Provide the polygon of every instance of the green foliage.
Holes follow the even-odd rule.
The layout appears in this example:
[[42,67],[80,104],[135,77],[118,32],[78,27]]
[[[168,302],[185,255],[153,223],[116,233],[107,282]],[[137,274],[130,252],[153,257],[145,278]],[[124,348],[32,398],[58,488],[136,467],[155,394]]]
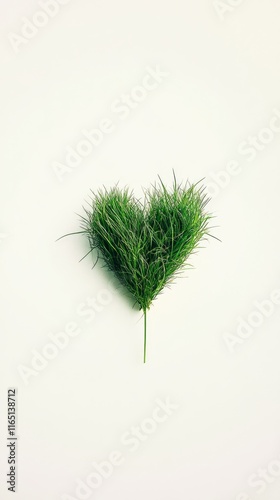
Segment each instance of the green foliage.
[[204,188],[187,183],[178,185],[175,176],[172,189],[168,190],[161,180],[144,193],[143,202],[135,198],[132,191],[115,187],[108,191],[104,189],[94,193],[90,205],[90,209],[85,209],[85,215],[82,219],[82,232],[88,236],[91,251],[97,248],[98,256],[102,258],[109,269],[114,272],[120,282],[132,294],[139,306],[145,313],[153,301],[163,289],[173,281],[177,274],[186,268],[188,258],[198,246],[199,242],[208,234],[210,215],[204,211],[208,201]]

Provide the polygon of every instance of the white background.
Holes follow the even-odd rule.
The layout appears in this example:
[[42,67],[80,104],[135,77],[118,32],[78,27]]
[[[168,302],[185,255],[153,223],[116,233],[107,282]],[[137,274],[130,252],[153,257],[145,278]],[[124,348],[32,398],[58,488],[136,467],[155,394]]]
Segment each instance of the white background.
[[[0,488],[2,500],[12,497],[7,491],[6,398],[7,387],[18,387],[18,499],[23,500],[78,499],[75,491],[78,479],[85,481],[93,469],[92,462],[104,462],[112,451],[121,450],[125,460],[89,499],[144,499],[241,500],[278,500],[280,492],[280,422],[279,303],[271,307],[270,317],[254,316],[255,302],[269,299],[273,291],[279,289],[279,175],[280,119],[273,119],[280,107],[280,62],[279,0],[227,1],[213,4],[212,0],[182,1],[72,0],[25,42],[13,47],[11,33],[21,35],[25,17],[31,20],[40,8],[36,0],[1,0],[1,188],[0,211],[1,298],[1,411]],[[80,229],[78,215],[92,188],[129,185],[138,195],[160,175],[168,185],[172,183],[172,167],[181,181],[203,179],[214,196],[209,207],[216,216],[214,233],[223,243],[211,239],[191,261],[195,268],[158,298],[148,316],[148,364],[142,365],[143,327],[142,316],[117,291],[92,321],[78,314],[89,296],[96,299],[101,290],[108,290],[110,276],[98,265],[91,271],[92,258],[78,262],[88,249],[86,240],[78,235],[54,242],[60,235]],[[115,128],[78,166],[58,179],[53,162],[65,163],[66,147],[76,148],[84,129],[97,128],[105,118],[112,118]],[[18,367],[32,367],[32,351],[41,352],[49,341],[49,334],[61,332],[70,321],[77,323],[80,332],[43,370],[24,381]],[[121,444],[121,435],[151,416],[157,399],[167,398],[179,407],[132,453]],[[110,106],[141,84],[149,68],[158,67],[169,75],[132,110],[124,121]],[[237,335],[238,324],[249,317],[262,325],[251,329],[247,340]],[[258,148],[244,153],[248,139],[259,135]],[[257,486],[248,485],[248,477],[262,475],[261,468],[268,472]],[[234,162],[234,174],[215,176]],[[241,342],[229,349],[228,332]],[[274,131],[262,131],[273,124]]]

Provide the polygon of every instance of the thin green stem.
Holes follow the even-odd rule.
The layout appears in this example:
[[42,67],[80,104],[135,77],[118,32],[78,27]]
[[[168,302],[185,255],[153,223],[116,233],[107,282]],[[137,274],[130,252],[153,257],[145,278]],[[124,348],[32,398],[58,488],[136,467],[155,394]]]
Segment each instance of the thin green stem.
[[146,363],[146,341],[147,325],[147,312],[145,308],[144,311],[144,363]]

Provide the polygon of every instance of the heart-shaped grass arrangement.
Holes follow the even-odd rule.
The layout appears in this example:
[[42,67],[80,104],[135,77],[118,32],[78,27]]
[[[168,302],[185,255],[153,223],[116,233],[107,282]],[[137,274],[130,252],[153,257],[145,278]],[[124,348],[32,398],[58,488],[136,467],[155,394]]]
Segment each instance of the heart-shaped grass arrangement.
[[115,274],[119,281],[133,296],[140,309],[144,311],[144,362],[146,362],[146,329],[147,311],[154,300],[163,289],[173,281],[175,276],[187,266],[187,260],[190,255],[197,247],[202,238],[208,235],[209,223],[211,215],[205,212],[205,207],[208,201],[204,188],[188,184],[178,184],[174,174],[174,181],[172,189],[168,190],[161,180],[149,189],[144,191],[144,201],[135,198],[131,190],[115,187],[109,190],[104,189],[94,193],[90,205],[90,209],[85,209],[85,215],[82,219],[82,233],[87,235],[90,246],[90,252],[97,249],[97,261],[100,256],[109,269]]

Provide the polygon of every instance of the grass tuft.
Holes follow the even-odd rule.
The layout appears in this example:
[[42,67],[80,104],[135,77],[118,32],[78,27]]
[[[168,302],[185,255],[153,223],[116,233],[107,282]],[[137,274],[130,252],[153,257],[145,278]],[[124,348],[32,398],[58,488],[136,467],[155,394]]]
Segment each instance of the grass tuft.
[[201,240],[209,235],[209,221],[213,217],[204,210],[209,200],[205,193],[205,188],[199,184],[178,184],[175,175],[172,188],[168,189],[164,184],[161,179],[149,189],[144,192],[143,202],[135,198],[131,190],[115,187],[109,190],[104,189],[92,194],[90,209],[85,209],[85,214],[82,218],[82,233],[87,235],[90,246],[90,252],[97,248],[98,259],[102,258],[107,266],[117,277],[120,282],[133,296],[140,309],[144,311],[145,326],[144,351],[144,361],[146,361],[146,313],[153,302],[166,285],[171,284],[176,276],[188,266],[188,258],[198,246]]

